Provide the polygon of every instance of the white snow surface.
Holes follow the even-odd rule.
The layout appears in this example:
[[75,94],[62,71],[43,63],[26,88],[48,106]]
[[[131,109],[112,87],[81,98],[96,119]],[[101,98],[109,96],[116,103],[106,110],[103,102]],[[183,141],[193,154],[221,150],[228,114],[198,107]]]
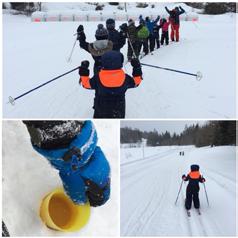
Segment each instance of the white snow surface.
[[[140,62],[195,73],[202,71],[203,77],[201,81],[197,81],[195,77],[143,66],[144,80],[138,88],[128,90],[126,96],[126,118],[235,118],[235,50],[236,45],[235,32],[236,14],[226,14],[216,16],[199,15],[199,22],[182,22],[180,30],[181,38],[180,43],[172,43],[168,46],[164,46],[155,51],[154,55],[147,56]],[[90,54],[79,48],[78,42],[75,48],[71,63],[66,63],[75,39],[74,34],[80,22],[62,22],[32,23],[28,17],[4,14],[3,19],[3,118],[91,118],[93,114],[92,104],[93,106],[94,91],[85,89],[78,85],[79,75],[76,71],[57,80],[17,100],[15,106],[7,103],[9,95],[14,98],[31,89],[47,81],[80,65],[82,60],[90,60],[91,77],[92,75],[93,60]],[[90,43],[95,40],[94,34],[98,23],[103,22],[83,22],[87,39]],[[128,62],[124,68],[129,75],[132,69]],[[123,46],[122,52],[126,59],[127,46]],[[117,29],[123,22],[116,22]]]
[[118,129],[118,121],[106,121],[98,120],[94,122],[98,133],[99,140],[98,144],[102,149],[106,156],[111,166],[111,196],[107,203],[101,207],[91,208],[91,215],[88,223],[83,229],[78,232],[72,233],[64,233],[51,230],[46,227],[42,222],[39,216],[39,210],[40,204],[44,196],[53,190],[54,188],[62,186],[57,170],[51,167],[47,160],[34,151],[31,145],[29,135],[25,125],[19,121],[3,121],[3,160],[2,164],[3,170],[2,197],[2,216],[11,236],[95,236],[117,236],[119,232],[119,209],[118,162],[118,146],[119,142]]
[[[236,146],[228,146],[195,148],[194,146],[162,146],[160,147],[145,147],[145,159],[142,158],[142,148],[121,148],[121,236],[235,236],[236,230]],[[181,176],[188,173],[190,169],[190,165],[195,163],[200,165],[200,172],[207,179],[205,184],[210,205],[208,208],[203,184],[200,184],[200,190],[201,216],[192,206],[191,213],[191,217],[189,218],[184,207],[185,194],[187,184],[183,184],[181,193],[175,206],[175,202],[181,182]],[[184,151],[186,156],[179,156],[179,151]]]

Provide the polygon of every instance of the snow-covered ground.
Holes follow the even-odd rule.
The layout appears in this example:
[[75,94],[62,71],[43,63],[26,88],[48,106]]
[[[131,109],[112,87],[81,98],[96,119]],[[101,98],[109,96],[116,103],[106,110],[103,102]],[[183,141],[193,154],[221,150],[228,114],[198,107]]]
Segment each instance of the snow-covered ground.
[[[3,160],[2,164],[3,170],[2,197],[2,217],[9,230],[11,236],[65,236],[66,233],[57,232],[49,229],[43,224],[39,216],[39,208],[41,201],[44,196],[55,188],[61,186],[61,181],[56,170],[52,168],[44,158],[34,151],[30,143],[29,135],[25,126],[21,121],[3,121]],[[88,223],[83,229],[76,233],[67,233],[68,236],[117,236],[119,232],[119,208],[118,165],[119,161],[118,154],[118,122],[114,121],[103,121],[97,120],[95,123],[99,138],[99,143],[109,161],[111,168],[112,181],[111,188],[111,196],[108,202],[103,206],[95,208],[91,208],[91,215]]]
[[[121,148],[121,235],[126,236],[236,236],[236,161],[235,146],[228,146],[196,148],[192,146],[166,146],[162,147],[144,147],[145,158],[142,157],[142,148]],[[181,175],[189,173],[190,165],[194,163],[200,164],[200,173],[206,178],[206,185],[210,206],[208,207],[203,186],[201,183],[200,186],[201,217],[192,207],[190,218],[188,217],[184,208],[184,204],[186,184],[183,184],[182,190],[176,206],[175,202],[181,181]],[[179,151],[184,151],[186,156],[179,156]]]
[[[235,118],[235,32],[236,14],[225,14],[216,16],[199,15],[199,22],[181,22],[181,42],[173,43],[158,50],[152,55],[146,56],[141,62],[196,73],[200,70],[203,74],[203,79],[197,82],[194,77],[143,66],[144,80],[140,86],[127,92],[126,118]],[[3,118],[47,117],[54,118],[90,118],[93,114],[92,104],[93,106],[94,91],[86,90],[79,86],[78,81],[79,77],[76,71],[35,91],[16,101],[15,107],[8,103],[8,96],[16,97],[48,80],[80,65],[82,60],[89,60],[91,70],[93,66],[92,57],[77,45],[71,63],[66,62],[75,39],[74,34],[80,22],[61,22],[33,23],[27,17],[3,14]],[[83,22],[88,42],[94,41],[94,35],[98,22]],[[124,69],[130,74],[132,69],[128,63]],[[121,50],[126,57],[127,45]],[[116,22],[117,27],[124,22]]]

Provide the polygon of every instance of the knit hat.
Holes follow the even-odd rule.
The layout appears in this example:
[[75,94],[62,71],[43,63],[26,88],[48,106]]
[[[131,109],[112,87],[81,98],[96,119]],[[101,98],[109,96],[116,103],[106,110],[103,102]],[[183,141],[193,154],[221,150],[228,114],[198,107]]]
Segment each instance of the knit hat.
[[148,15],[145,19],[145,21],[150,21],[150,19]]
[[191,171],[199,171],[199,165],[194,164],[192,165],[191,166]]
[[133,19],[129,19],[128,22],[129,27],[130,25],[135,24],[135,23]]
[[95,36],[97,40],[103,40],[108,39],[108,32],[106,28],[104,28],[103,24],[98,24],[97,28],[98,27],[96,31]]
[[109,51],[104,54],[103,55],[101,59],[102,65],[103,68],[108,70],[112,70],[121,69],[123,65],[124,58],[123,54],[117,51]]
[[109,30],[115,29],[115,20],[111,18],[110,18],[106,20],[106,28]]

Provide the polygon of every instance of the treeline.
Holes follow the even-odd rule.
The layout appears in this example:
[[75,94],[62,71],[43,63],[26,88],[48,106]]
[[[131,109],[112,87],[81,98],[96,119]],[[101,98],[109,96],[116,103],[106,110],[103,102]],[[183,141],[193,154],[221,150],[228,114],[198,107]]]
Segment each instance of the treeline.
[[236,12],[236,3],[234,2],[186,2],[185,4],[194,8],[201,9],[204,14],[209,14],[213,15],[218,14],[223,14],[229,12]]
[[204,125],[200,125],[198,124],[190,126],[185,126],[183,133],[177,134],[175,133],[171,134],[167,131],[164,133],[159,133],[155,130],[149,132],[141,131],[138,129],[132,129],[128,127],[124,128],[121,128],[121,144],[128,143],[140,143],[144,137],[147,141],[147,146],[155,146],[178,145],[194,145],[197,147],[208,146],[231,145],[236,145],[236,121],[211,121]]
[[[201,9],[204,14],[222,14],[228,12],[236,12],[236,3],[234,2],[186,2],[184,3],[194,8],[196,8]],[[42,2],[3,2],[2,6],[4,10],[5,9],[7,8],[19,11],[21,13],[30,13],[36,11],[36,10],[41,11],[42,6]],[[153,8],[156,6],[153,4],[148,3],[150,2],[138,2],[136,5],[137,8],[146,8],[150,7]],[[95,10],[103,10],[103,9],[105,5],[100,2],[89,2],[89,4],[91,4],[95,5]],[[118,5],[118,9],[120,10],[124,10],[124,5],[120,6],[118,2],[109,2],[110,5]]]

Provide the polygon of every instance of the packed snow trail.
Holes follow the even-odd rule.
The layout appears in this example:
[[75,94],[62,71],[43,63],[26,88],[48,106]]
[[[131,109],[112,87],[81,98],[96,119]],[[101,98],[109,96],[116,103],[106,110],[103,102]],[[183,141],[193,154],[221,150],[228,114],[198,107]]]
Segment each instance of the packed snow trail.
[[[121,182],[121,235],[126,236],[235,236],[236,226],[236,198],[235,147],[230,146],[211,148],[207,147],[198,149],[194,147],[172,146],[174,147],[159,147],[151,148],[145,147],[145,152],[150,153],[154,152],[154,156],[150,155],[147,159],[137,158],[141,148],[126,149],[122,149]],[[191,210],[191,217],[188,216],[184,207],[185,193],[187,183],[183,183],[182,189],[176,205],[175,201],[181,181],[181,175],[189,173],[190,165],[194,163],[200,164],[200,170],[206,179],[206,187],[210,203],[210,207],[208,207],[205,195],[203,184],[200,184],[200,190],[201,216],[193,207]],[[179,156],[179,151],[185,151],[185,156]],[[130,157],[125,155],[130,153]]]
[[[194,77],[147,67],[142,67],[144,80],[138,88],[128,90],[126,96],[126,118],[215,118],[235,118],[235,13],[216,16],[199,15],[199,23],[181,22],[181,41],[172,43],[155,51],[153,55],[149,55],[141,59],[143,63],[172,68],[184,71],[193,72],[201,71],[203,75],[202,81],[197,81]],[[15,106],[7,104],[9,96],[15,97],[54,77],[79,66],[82,60],[89,60],[92,74],[93,61],[91,55],[80,48],[77,42],[72,59],[72,63],[66,63],[75,40],[74,34],[80,22],[58,22],[32,23],[29,18],[4,14],[3,19],[3,117],[8,118],[41,118],[45,117],[49,118],[90,118],[93,114],[93,108],[94,90],[85,90],[78,84],[79,76],[77,72],[68,75],[18,100]],[[83,22],[88,42],[93,42],[96,27],[99,22]],[[131,67],[128,63],[124,68],[131,75]],[[126,58],[127,46],[123,47],[122,52]],[[123,22],[116,22],[117,29]]]

